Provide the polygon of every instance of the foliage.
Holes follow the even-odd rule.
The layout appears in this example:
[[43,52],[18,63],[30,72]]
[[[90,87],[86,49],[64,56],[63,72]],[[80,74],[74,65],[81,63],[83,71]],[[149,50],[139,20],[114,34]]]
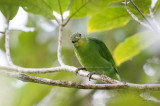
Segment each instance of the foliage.
[[[11,41],[10,39],[11,47],[11,55],[14,63],[20,66],[27,67],[40,67],[38,68],[57,66],[58,64],[56,55],[57,45],[58,26],[50,20],[59,20],[58,17],[53,15],[53,11],[62,14],[66,11],[70,11],[69,17],[65,21],[71,19],[71,23],[67,23],[67,27],[64,27],[63,34],[63,49],[62,53],[65,63],[69,65],[75,65],[80,68],[80,66],[74,55],[69,37],[73,33],[76,31],[84,33],[88,32],[90,36],[98,37],[98,39],[102,39],[106,43],[108,47],[113,53],[113,55],[118,66],[119,73],[122,79],[132,82],[141,83],[159,83],[160,79],[159,72],[155,70],[160,70],[149,65],[156,63],[160,59],[156,60],[154,58],[159,56],[159,47],[157,43],[155,43],[158,38],[153,35],[157,35],[148,31],[140,30],[138,23],[132,21],[132,17],[127,12],[125,7],[124,0],[0,0],[0,10],[7,20],[8,17],[10,20],[14,19],[18,11],[19,7],[21,7],[29,14],[28,19],[26,26],[33,27],[36,29],[32,32],[15,31],[11,31]],[[0,97],[0,105],[13,105],[18,106],[40,105],[45,98],[48,97],[48,102],[44,104],[57,106],[68,105],[73,106],[77,105],[82,106],[87,106],[91,104],[91,98],[93,100],[98,91],[94,91],[90,90],[86,91],[73,89],[62,88],[58,88],[50,86],[47,86],[30,83],[24,83],[19,87],[10,86],[18,84],[17,80],[7,79],[0,76],[0,90],[5,86],[6,87],[5,91],[10,93],[6,94],[4,98]],[[116,105],[123,106],[132,104],[137,105],[146,105],[146,103],[153,105],[157,104],[150,101],[145,102],[139,95],[144,92],[139,92],[137,93],[133,92],[117,91],[120,93],[117,97],[117,92],[107,94],[111,96],[105,98],[110,100],[109,102],[104,104],[112,105]],[[59,73],[48,74],[40,75],[34,74],[35,76],[39,76],[54,79],[75,80],[79,79],[72,73],[67,73],[61,72]],[[149,13],[149,9],[151,4],[151,0],[133,0],[138,7],[146,17]],[[129,3],[129,9],[140,19],[144,21],[142,17],[131,3]],[[147,76],[147,73],[145,69],[146,64],[149,69],[153,71],[156,76],[154,79],[153,76]],[[0,39],[0,50],[5,51],[4,46],[4,35]],[[154,10],[155,11],[160,9],[160,0],[158,0],[157,4],[155,5]],[[51,31],[45,30],[46,24],[49,26],[54,27]],[[160,98],[160,94],[151,92],[151,94],[156,98]],[[86,31],[86,25],[89,28]],[[4,80],[6,84],[2,84]],[[53,96],[49,98],[50,94]],[[99,100],[97,103],[101,101]]]
[[[3,6],[0,6],[0,9],[6,18],[9,13],[10,19],[11,19],[15,16],[18,10],[19,6],[21,6],[28,12],[35,14],[43,15],[44,16],[51,19],[54,19],[55,17],[52,12],[53,10],[59,13],[61,8],[62,13],[67,10],[69,9],[70,11],[70,16],[74,16],[71,18],[78,18],[86,16],[90,16],[91,18],[89,19],[88,30],[89,33],[92,32],[108,30],[126,25],[131,19],[130,15],[127,12],[121,0],[99,0],[98,2],[95,0],[74,0],[72,1],[68,0],[62,1],[60,0],[58,4],[58,0],[46,0],[48,1],[40,0],[33,0],[35,1],[25,0],[20,1],[14,0],[1,0],[0,3]],[[134,0],[134,1],[136,4],[145,15],[148,13],[149,13],[149,8],[151,4],[151,2],[150,0],[146,0],[144,3],[143,0]],[[130,2],[129,4],[131,11],[139,17],[140,17],[140,15],[134,7],[133,7]],[[115,1],[116,2],[122,5],[114,5]],[[129,60],[132,56],[131,57],[127,59],[124,59],[122,60],[126,60],[122,62]],[[124,51],[128,51],[124,48],[123,49]],[[116,61],[119,61],[118,58],[116,58]],[[110,4],[112,6],[107,6]],[[60,9],[59,7],[60,4]]]
[[150,37],[151,33],[147,32],[141,32],[139,33],[138,33],[134,35],[132,35],[132,37],[127,38],[124,42],[119,44],[116,48],[114,52],[114,56],[115,60],[117,63],[117,65],[119,65],[125,61],[130,59],[138,54],[142,51],[147,48],[156,41],[157,37],[158,36],[152,35],[152,38]]

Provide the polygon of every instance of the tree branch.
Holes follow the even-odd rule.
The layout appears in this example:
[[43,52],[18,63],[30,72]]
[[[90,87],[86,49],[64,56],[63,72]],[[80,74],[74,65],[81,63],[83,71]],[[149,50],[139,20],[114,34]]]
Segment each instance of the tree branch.
[[14,66],[15,66],[12,61],[10,54],[10,47],[9,43],[10,41],[10,37],[9,32],[10,34],[9,29],[9,18],[8,16],[7,22],[7,26],[5,30],[5,47],[7,60],[9,64],[9,65]]
[[22,68],[22,67],[15,65],[12,60],[10,53],[10,36],[9,23],[9,15],[7,21],[7,26],[5,30],[5,43],[6,57],[9,65],[16,68]]
[[25,74],[17,73],[2,71],[0,72],[8,76],[21,80],[25,82],[30,82],[42,84],[55,86],[64,87],[72,88],[83,89],[96,89],[107,90],[120,89],[124,89],[141,90],[149,90],[156,91],[160,90],[160,84],[135,84],[129,83],[113,84],[84,84],[77,82],[68,81],[56,80],[49,79],[37,77],[31,76]]
[[[146,24],[141,21],[129,10],[127,0],[125,0],[125,4],[127,12],[129,13],[134,20],[143,26],[151,30],[153,30],[152,27],[147,24]],[[132,4],[132,1],[130,0],[131,2]],[[140,11],[139,8],[138,10]]]
[[140,14],[149,25],[151,26],[151,24],[148,20],[139,9],[132,0],[129,0],[133,5]]
[[[66,66],[62,66],[50,68],[26,68],[18,67],[4,66],[0,66],[0,70],[6,70],[18,72],[23,73],[44,73],[59,72],[63,71],[67,72],[71,72],[75,73],[75,70],[78,68],[71,66],[64,65]],[[121,83],[121,82],[110,78],[104,75],[92,75],[92,79],[102,81],[102,82],[115,84],[116,83]],[[81,70],[77,72],[79,73],[78,74],[81,76],[88,77],[89,72]]]
[[63,62],[61,52],[62,54],[61,50],[62,52],[62,29],[63,27],[61,23],[59,26],[59,31],[58,42],[57,55],[58,61],[62,67],[63,66],[65,65]]

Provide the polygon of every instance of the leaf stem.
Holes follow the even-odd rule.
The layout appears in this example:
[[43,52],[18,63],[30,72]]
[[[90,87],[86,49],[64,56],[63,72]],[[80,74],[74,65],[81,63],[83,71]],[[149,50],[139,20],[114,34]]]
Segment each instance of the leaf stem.
[[63,20],[63,15],[61,7],[60,0],[58,0],[58,3],[61,16],[61,23],[63,23],[63,22],[64,18]]
[[71,15],[69,17],[65,23],[64,22],[63,27],[68,23],[73,16],[77,14],[77,12],[79,12],[82,8],[86,6],[86,4],[90,1],[88,1],[85,3],[79,8]]

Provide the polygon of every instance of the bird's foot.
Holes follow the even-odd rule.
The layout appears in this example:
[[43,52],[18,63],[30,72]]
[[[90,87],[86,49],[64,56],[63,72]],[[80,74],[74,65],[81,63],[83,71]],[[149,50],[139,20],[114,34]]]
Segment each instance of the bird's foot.
[[77,75],[79,70],[83,70],[87,71],[87,69],[82,67],[81,68],[77,68],[75,71],[76,76]]
[[92,76],[92,75],[97,74],[101,74],[98,72],[92,72],[88,74],[89,78],[89,82],[90,80]]
[[122,84],[127,85],[127,82],[124,82],[123,80]]

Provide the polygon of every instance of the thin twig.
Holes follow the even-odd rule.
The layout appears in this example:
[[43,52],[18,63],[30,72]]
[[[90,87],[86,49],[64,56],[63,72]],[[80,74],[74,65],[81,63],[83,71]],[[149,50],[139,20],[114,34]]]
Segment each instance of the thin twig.
[[150,7],[149,11],[150,9],[150,16],[153,22],[158,30],[159,32],[160,28],[160,27],[157,21],[155,20],[154,15],[152,10],[154,10]]
[[49,79],[37,77],[32,76],[24,74],[19,73],[15,73],[11,72],[2,71],[0,72],[8,76],[21,80],[25,82],[29,82],[41,84],[56,86],[63,87],[73,88],[82,89],[97,89],[106,90],[121,89],[125,89],[140,90],[144,90],[159,91],[160,89],[160,84],[135,84],[129,83],[113,84],[85,84],[77,82],[68,81],[56,80]]
[[60,0],[58,0],[59,10],[60,8],[61,20],[62,21],[59,25],[59,32],[58,41],[57,54],[58,61],[62,67],[63,66],[66,64],[63,63],[62,54],[61,55],[62,51],[62,35],[63,25],[62,27],[63,21],[63,16],[61,7],[60,2]]
[[125,4],[127,12],[130,14],[133,19],[143,26],[151,30],[153,30],[152,27],[147,24],[146,24],[141,21],[129,10],[127,0],[125,0]]
[[58,42],[57,55],[58,61],[62,67],[63,66],[65,65],[63,62],[61,52],[62,54],[62,27],[63,27],[61,23],[59,26],[59,31]]
[[14,66],[15,66],[12,61],[10,53],[10,46],[9,41],[10,43],[10,38],[9,25],[9,18],[8,16],[7,22],[7,26],[5,30],[5,47],[7,60],[9,64],[9,65]]
[[140,10],[135,4],[132,0],[129,0],[133,5],[140,14],[149,25],[151,26],[151,24],[148,20],[143,14]]
[[24,68],[19,66],[18,66],[13,63],[10,53],[10,35],[9,22],[9,15],[7,21],[7,26],[5,30],[5,43],[6,57],[9,65],[18,69],[19,68]]
[[63,22],[64,18],[63,20],[63,15],[61,7],[60,0],[58,0],[58,3],[61,16],[61,23],[63,23]]
[[[23,73],[45,73],[60,72],[64,71],[67,72],[71,72],[75,73],[75,71],[77,68],[72,66],[68,66],[66,65],[64,66],[55,67],[51,68],[26,68],[18,67],[4,66],[0,66],[0,70],[5,70],[18,72]],[[107,83],[113,83],[111,84],[115,83],[113,84],[117,83],[121,83],[119,81],[115,80],[103,75],[92,75],[92,79],[101,81]],[[89,72],[81,70],[77,72],[79,73],[78,74],[81,76],[88,77]]]
[[68,23],[73,16],[77,14],[77,12],[79,12],[82,8],[86,6],[86,5],[89,1],[89,0],[85,3],[79,8],[71,15],[69,17],[65,23],[62,25],[64,26]]
[[2,32],[0,31],[1,34],[5,34],[5,32]]

